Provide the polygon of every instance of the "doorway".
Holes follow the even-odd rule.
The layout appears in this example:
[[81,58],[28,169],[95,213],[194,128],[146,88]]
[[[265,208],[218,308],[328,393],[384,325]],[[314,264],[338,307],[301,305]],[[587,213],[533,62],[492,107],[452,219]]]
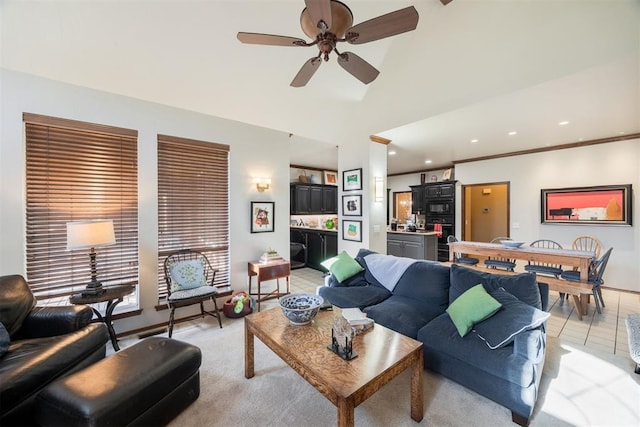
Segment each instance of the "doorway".
[[398,223],[405,223],[407,218],[411,215],[412,205],[412,195],[411,191],[407,192],[393,192],[394,200],[394,209],[393,215],[398,221]]
[[496,237],[509,237],[510,222],[509,215],[509,182],[466,185],[462,187],[462,239],[470,241],[489,242]]

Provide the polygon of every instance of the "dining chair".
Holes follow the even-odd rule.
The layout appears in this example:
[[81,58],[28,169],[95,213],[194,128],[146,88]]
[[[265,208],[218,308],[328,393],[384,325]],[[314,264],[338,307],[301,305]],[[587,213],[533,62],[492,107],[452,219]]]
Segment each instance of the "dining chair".
[[[603,275],[613,248],[609,248],[602,257],[593,262],[588,277],[588,282],[592,287],[592,294],[593,294],[597,312],[601,314],[601,306],[605,308],[605,305],[600,287],[604,282]],[[580,271],[569,270],[571,271],[563,271],[560,277],[570,281],[580,281]]]
[[[471,257],[466,256],[466,255],[459,252],[454,252],[454,263],[469,265],[476,265],[479,263],[479,259]],[[450,235],[446,238],[448,243],[458,242],[458,239],[454,235]]]
[[[487,268],[497,269],[498,268],[513,272],[515,268],[516,264],[516,260],[507,258],[499,257],[487,257],[489,258],[483,262]],[[513,240],[508,237],[497,237],[492,239],[490,243],[500,243],[504,240]]]
[[595,257],[596,259],[600,257],[602,250],[602,245],[600,241],[596,238],[588,235],[583,235],[575,238],[572,243],[572,249],[575,250],[593,252],[595,253]]
[[[551,276],[557,278],[563,273],[561,264],[555,264],[529,261],[527,265],[524,267],[525,271],[534,272],[538,275],[547,276]],[[540,239],[532,242],[529,246],[534,247],[550,249],[562,249],[562,246],[558,243],[552,240],[546,239]],[[565,293],[560,292],[559,295],[559,303],[562,307],[566,297]]]
[[[563,271],[561,265],[557,264],[529,261],[528,264],[523,268],[527,271],[542,275],[552,276],[558,278]],[[529,246],[532,247],[548,249],[562,249],[562,246],[558,243],[552,240],[544,239],[540,239],[532,242]]]
[[[202,318],[206,314],[217,318],[219,327],[222,328],[221,318],[216,301],[217,289],[214,285],[215,275],[218,270],[213,268],[205,255],[198,251],[190,249],[184,249],[169,254],[164,262],[164,272],[168,295],[167,302],[170,309],[168,335],[171,339],[174,325],[175,309],[199,303]],[[210,299],[213,303],[214,311],[208,311],[204,309],[204,302]]]

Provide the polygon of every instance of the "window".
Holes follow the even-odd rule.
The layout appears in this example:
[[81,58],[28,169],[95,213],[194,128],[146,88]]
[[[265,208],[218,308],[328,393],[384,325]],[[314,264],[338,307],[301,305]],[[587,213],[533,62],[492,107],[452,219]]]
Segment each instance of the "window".
[[[68,296],[84,289],[91,276],[88,250],[66,250],[66,223],[70,221],[101,219],[112,219],[114,224],[116,245],[96,248],[98,279],[106,286],[115,284],[138,283],[137,131],[26,113],[23,115],[26,139],[26,263],[28,283],[38,300],[44,300],[44,304],[68,304]],[[129,301],[137,301],[135,294]]]
[[204,252],[214,268],[218,269],[216,276],[216,284],[228,284],[230,279],[229,234],[229,147],[225,145],[163,135],[158,135],[158,214],[159,234],[158,283],[160,300],[166,298],[167,294],[163,268],[164,260],[169,253],[182,249],[194,249]]

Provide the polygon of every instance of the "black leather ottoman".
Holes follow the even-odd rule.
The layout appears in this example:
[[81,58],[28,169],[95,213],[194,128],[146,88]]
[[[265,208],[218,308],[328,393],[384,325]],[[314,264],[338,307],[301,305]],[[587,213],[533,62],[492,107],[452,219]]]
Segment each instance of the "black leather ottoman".
[[200,389],[199,372],[201,361],[201,352],[198,347],[177,340],[159,337],[150,337],[120,351],[76,373],[52,383],[40,392],[36,399],[36,421],[43,426],[128,426],[132,425],[149,426],[165,425],[198,398]]

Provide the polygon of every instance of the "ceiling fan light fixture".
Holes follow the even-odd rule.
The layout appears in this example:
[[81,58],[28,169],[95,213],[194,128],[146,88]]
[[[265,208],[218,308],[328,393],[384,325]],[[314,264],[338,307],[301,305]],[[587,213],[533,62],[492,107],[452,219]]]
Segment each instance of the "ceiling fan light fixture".
[[[344,38],[347,29],[352,27],[353,23],[353,15],[348,6],[341,2],[336,0],[331,0],[331,10],[332,22],[330,27],[326,29],[338,38]],[[306,7],[301,14],[300,23],[304,33],[311,39],[315,39],[323,31],[313,21]]]

